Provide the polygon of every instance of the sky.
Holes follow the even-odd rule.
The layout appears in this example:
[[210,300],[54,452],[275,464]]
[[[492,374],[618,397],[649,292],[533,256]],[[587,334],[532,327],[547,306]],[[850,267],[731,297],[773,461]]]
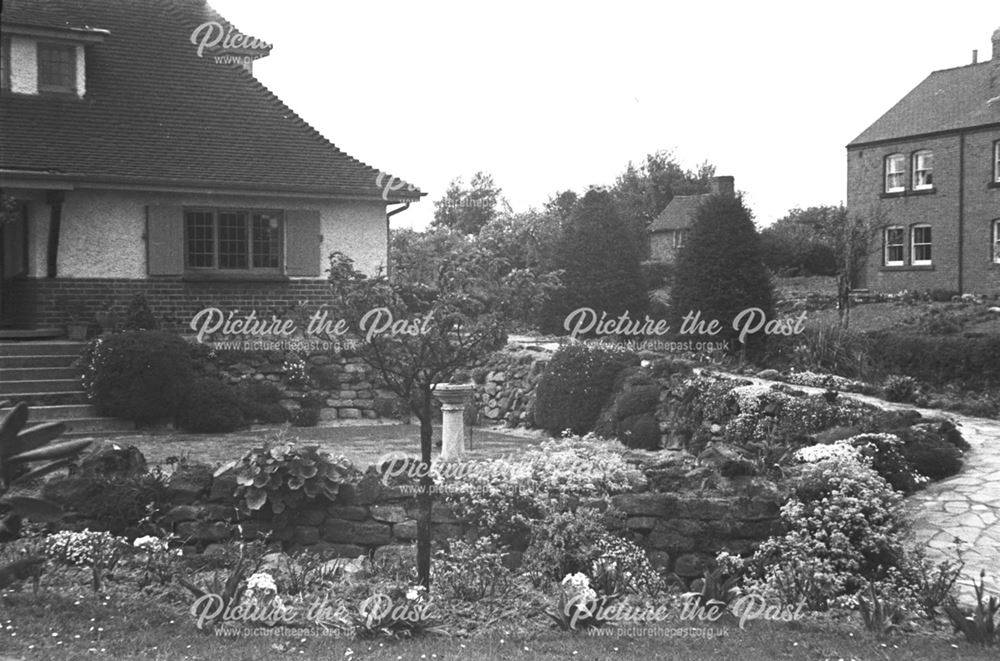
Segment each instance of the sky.
[[630,161],[640,163],[647,153],[670,149],[684,167],[693,169],[706,160],[734,179],[760,224],[768,225],[792,208],[843,202],[846,195],[846,145],[934,70],[968,65],[976,48],[981,62],[991,58],[991,33],[1000,26],[1000,5],[994,0],[961,0],[943,5],[938,2],[770,2],[766,1],[660,2],[513,1],[498,3],[381,0],[377,3],[303,0],[208,0],[241,31],[273,44],[271,54],[254,65],[256,77],[339,148],[369,165],[418,185],[428,195],[393,219],[393,227],[425,227],[433,217],[433,201],[442,197],[451,179],[490,172],[515,211],[541,207],[556,191],[612,184]]

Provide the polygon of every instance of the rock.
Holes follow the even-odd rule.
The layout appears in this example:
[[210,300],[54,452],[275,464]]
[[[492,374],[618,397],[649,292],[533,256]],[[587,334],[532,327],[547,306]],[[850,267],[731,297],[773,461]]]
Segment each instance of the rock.
[[354,521],[363,521],[369,518],[368,508],[356,506],[337,505],[333,505],[327,508],[328,515],[332,518]]
[[340,544],[332,543],[321,540],[312,546],[311,550],[317,553],[327,554],[333,557],[340,558],[355,558],[365,555],[366,551],[363,547],[351,544]]
[[173,524],[185,521],[193,521],[198,518],[200,511],[197,507],[186,505],[172,507],[159,521],[160,525],[173,526]]
[[679,556],[675,562],[674,573],[684,578],[693,578],[702,576],[705,570],[709,565],[708,559],[701,554],[693,553],[686,553]]
[[201,542],[220,542],[229,539],[232,535],[232,530],[228,524],[221,522],[186,521],[178,524],[176,530],[179,537],[183,540],[191,540]]
[[327,508],[312,506],[301,510],[295,516],[295,521],[297,525],[314,526],[321,525],[328,515]]
[[670,566],[670,555],[663,551],[653,551],[649,553],[649,558],[652,565],[655,569],[665,570],[669,570]]
[[208,500],[212,502],[227,501],[234,501],[237,484],[236,476],[234,470],[230,470],[214,478],[209,493]]
[[209,494],[213,485],[213,469],[206,464],[191,463],[189,464],[181,464],[167,480],[166,487],[173,502],[184,504],[193,502]]
[[670,518],[678,515],[678,497],[674,494],[656,493],[640,493],[638,494],[622,494],[611,497],[612,503],[616,508],[621,510],[629,516],[649,516],[663,518]]
[[393,525],[392,530],[393,535],[396,539],[403,540],[415,540],[417,537],[417,520],[412,519]]
[[392,529],[388,524],[373,522],[357,522],[338,520],[329,520],[322,526],[322,537],[327,541],[338,543],[365,545],[381,545],[389,543],[392,539]]
[[625,526],[628,530],[634,530],[642,532],[651,531],[659,520],[653,517],[631,517],[627,519]]
[[373,505],[371,508],[371,517],[377,521],[392,523],[400,523],[407,520],[408,516],[405,507],[398,505]]
[[373,560],[377,563],[388,562],[394,564],[401,565],[408,568],[416,566],[416,557],[417,553],[416,546],[411,544],[406,545],[394,544],[377,548],[373,554]]
[[361,411],[356,408],[342,408],[338,410],[338,417],[341,419],[361,419]]
[[126,479],[144,475],[148,470],[146,460],[137,447],[133,446],[123,446],[109,441],[93,452],[85,456],[81,461],[77,474],[85,476]]
[[320,534],[319,530],[316,526],[302,525],[298,525],[294,527],[293,542],[304,545],[312,545],[320,541]]
[[775,369],[764,369],[760,371],[755,375],[759,378],[769,380],[776,380],[780,378],[780,372]]
[[75,505],[87,502],[99,495],[102,489],[99,480],[92,477],[68,477],[64,479],[55,479],[45,483],[42,489],[42,496],[46,499],[72,510]]

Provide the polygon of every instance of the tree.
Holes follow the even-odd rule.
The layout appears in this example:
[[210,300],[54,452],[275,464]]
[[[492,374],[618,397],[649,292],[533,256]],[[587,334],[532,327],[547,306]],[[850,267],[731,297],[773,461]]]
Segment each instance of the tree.
[[437,227],[450,229],[466,234],[475,235],[502,210],[510,210],[509,205],[502,196],[502,190],[496,186],[491,175],[483,172],[477,172],[473,176],[469,187],[465,187],[461,177],[453,179],[444,196],[435,203],[434,219],[432,224]]
[[[758,307],[769,320],[773,315],[773,289],[768,271],[762,262],[758,235],[751,214],[738,195],[717,194],[707,198],[698,209],[688,243],[678,252],[674,285],[671,292],[671,306],[675,332],[686,315],[700,313],[700,319],[706,323],[717,320],[722,330],[713,337],[701,338],[705,340],[731,340],[733,350],[738,346],[739,334],[733,327],[733,322],[742,311]],[[758,353],[764,342],[764,333],[754,333],[746,338],[747,342],[741,348],[744,355]]]
[[[358,355],[372,368],[381,384],[407,402],[420,423],[421,474],[419,502],[417,569],[421,583],[429,588],[430,578],[431,475],[433,388],[437,383],[446,383],[458,372],[482,364],[491,352],[505,345],[506,325],[512,309],[541,302],[545,285],[526,270],[509,268],[473,242],[465,242],[460,249],[441,259],[432,282],[415,281],[401,271],[390,280],[380,274],[370,277],[356,270],[351,260],[341,253],[331,254],[329,271],[333,306],[345,321],[349,337],[358,342]],[[397,326],[385,326],[381,332],[371,332],[390,321]]]
[[691,195],[709,192],[711,178],[715,175],[715,167],[705,162],[695,170],[686,170],[678,164],[674,155],[670,151],[661,150],[647,155],[644,161],[638,168],[630,162],[623,173],[619,176],[611,190],[621,216],[641,248],[645,258],[648,247],[647,235],[650,224],[676,195]]
[[817,225],[817,231],[825,242],[832,247],[837,259],[838,291],[838,305],[840,324],[845,329],[849,327],[851,302],[850,294],[860,280],[868,258],[876,247],[876,239],[885,225],[884,211],[877,206],[867,213],[859,213],[849,214],[845,206],[841,205]]
[[617,317],[628,310],[631,319],[642,318],[647,308],[648,302],[640,265],[640,251],[632,234],[620,218],[613,198],[609,192],[592,189],[576,203],[562,232],[557,251],[557,265],[562,272],[562,288],[551,296],[546,308],[543,326],[546,332],[564,333],[563,323],[567,314],[580,307],[589,307],[610,317]]
[[800,275],[833,275],[837,273],[837,255],[822,230],[841,214],[843,207],[829,206],[817,206],[804,209],[791,209],[788,214],[760,232],[764,263],[776,274]]

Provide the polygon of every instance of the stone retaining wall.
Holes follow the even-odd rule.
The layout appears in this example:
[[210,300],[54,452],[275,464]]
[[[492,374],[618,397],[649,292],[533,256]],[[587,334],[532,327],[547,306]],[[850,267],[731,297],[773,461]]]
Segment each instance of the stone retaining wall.
[[475,386],[474,402],[480,422],[486,424],[505,424],[509,426],[534,426],[531,408],[537,383],[552,353],[538,348],[509,346],[492,355],[485,367],[476,370],[472,375]]

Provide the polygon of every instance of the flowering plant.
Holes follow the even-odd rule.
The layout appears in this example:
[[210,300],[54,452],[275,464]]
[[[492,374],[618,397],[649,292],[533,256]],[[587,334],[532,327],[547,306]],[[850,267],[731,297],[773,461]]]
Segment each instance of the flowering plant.
[[544,611],[563,629],[575,631],[580,629],[600,626],[603,622],[598,616],[598,612],[611,598],[606,596],[600,598],[590,584],[590,579],[585,575],[579,572],[574,574],[567,574],[560,583],[556,609]]
[[102,589],[105,573],[112,571],[124,554],[129,550],[130,546],[125,538],[115,536],[108,532],[98,532],[85,529],[79,532],[69,531],[58,532],[46,538],[43,551],[46,556],[58,562],[74,566],[91,567],[91,584],[96,593]]

